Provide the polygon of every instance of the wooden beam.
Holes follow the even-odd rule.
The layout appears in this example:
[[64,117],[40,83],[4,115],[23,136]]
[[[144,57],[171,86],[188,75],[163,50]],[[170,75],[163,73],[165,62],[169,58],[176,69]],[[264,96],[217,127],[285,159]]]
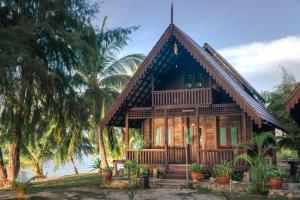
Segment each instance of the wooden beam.
[[199,160],[200,162],[199,157],[199,117],[198,110],[197,108],[196,115],[196,132],[195,130],[196,136],[196,154],[195,152],[196,158],[196,162],[199,163],[200,163]]
[[165,132],[164,130],[165,135],[164,140],[165,138],[164,142],[165,152],[165,163],[167,166],[168,162],[168,123],[167,110],[165,110],[164,123],[165,121]]
[[243,113],[242,118],[242,139],[241,137],[242,141],[240,142],[246,142],[247,138],[247,134],[246,131],[247,133],[246,120],[246,116],[245,115],[247,114]]
[[127,146],[129,147],[129,126],[128,117],[128,113],[126,113],[125,120],[125,141]]

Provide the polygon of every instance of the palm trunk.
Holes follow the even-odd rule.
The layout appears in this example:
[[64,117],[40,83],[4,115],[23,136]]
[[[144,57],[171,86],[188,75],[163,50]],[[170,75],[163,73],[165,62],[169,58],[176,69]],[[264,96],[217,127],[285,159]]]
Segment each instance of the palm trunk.
[[5,167],[2,153],[1,146],[0,148],[0,181],[2,180],[6,180],[7,178],[7,174],[6,167]]
[[78,170],[73,159],[73,157],[70,158],[70,159],[73,166],[73,167],[75,174],[78,174]]
[[98,134],[99,150],[101,157],[101,164],[103,168],[109,167],[108,166],[106,155],[104,144],[103,135],[103,130],[99,125],[98,127]]
[[43,171],[43,170],[35,159],[32,157],[31,159],[32,165],[33,163],[34,171],[36,176],[44,176]]

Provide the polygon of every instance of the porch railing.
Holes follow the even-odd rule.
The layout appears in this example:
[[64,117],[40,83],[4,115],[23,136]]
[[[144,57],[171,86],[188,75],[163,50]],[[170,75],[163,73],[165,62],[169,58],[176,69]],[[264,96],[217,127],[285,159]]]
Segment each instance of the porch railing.
[[128,160],[135,160],[140,164],[159,165],[167,164],[166,163],[166,150],[164,149],[144,149],[140,150],[132,149],[125,149],[127,161]]
[[[178,164],[184,164],[186,161],[186,151],[185,147],[169,147],[168,150],[164,149],[144,149],[140,150],[132,149],[125,149],[127,160],[137,160],[139,164],[152,165]],[[207,167],[212,168],[215,164],[219,164],[223,161],[230,161],[228,162],[234,161],[236,156],[246,152],[246,150],[242,149],[202,149],[194,156],[198,156],[199,163]],[[243,169],[246,167],[246,163],[240,160],[236,163],[235,167]]]
[[[244,149],[212,149],[214,150],[206,149],[200,149],[198,154],[200,163],[204,165],[209,167],[213,167],[215,164],[219,164],[223,161],[227,161],[229,162],[234,161],[235,158],[239,155],[246,152],[246,150]],[[238,168],[242,168],[246,166],[246,163],[243,161],[241,160],[237,162],[235,166]]]
[[185,147],[169,147],[168,150],[168,162],[174,164],[182,164],[186,163],[186,151]]
[[187,105],[206,104],[210,104],[212,103],[211,92],[210,88],[198,88],[194,89],[189,89],[169,90],[153,91],[152,94],[152,105],[156,107],[157,106],[164,106],[179,105],[177,106],[183,105]]

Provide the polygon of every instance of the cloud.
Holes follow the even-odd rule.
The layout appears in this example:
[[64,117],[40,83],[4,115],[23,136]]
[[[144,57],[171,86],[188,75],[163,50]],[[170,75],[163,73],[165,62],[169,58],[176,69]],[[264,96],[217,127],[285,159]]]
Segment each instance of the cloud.
[[280,82],[281,70],[279,66],[283,66],[295,75],[298,81],[300,78],[300,35],[298,36],[290,36],[266,42],[257,42],[231,47],[226,48],[219,50],[220,54],[230,62],[253,86],[259,90],[270,90]]

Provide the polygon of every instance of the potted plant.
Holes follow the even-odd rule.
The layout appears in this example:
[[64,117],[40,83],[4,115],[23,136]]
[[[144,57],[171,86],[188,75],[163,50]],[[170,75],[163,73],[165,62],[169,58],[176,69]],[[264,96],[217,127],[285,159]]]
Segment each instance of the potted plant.
[[270,169],[267,174],[269,178],[269,182],[271,189],[281,189],[283,184],[283,179],[286,175],[286,171],[284,169],[280,168],[273,168],[275,169]]
[[229,184],[232,170],[232,168],[231,164],[225,161],[224,161],[219,164],[220,165],[215,165],[214,169],[215,177],[216,175],[216,180],[218,184]]
[[193,181],[199,181],[204,179],[204,169],[203,165],[197,164],[198,163],[193,163],[191,166],[191,177]]
[[112,168],[108,166],[109,167],[104,168],[103,172],[104,170],[104,179],[105,183],[106,183],[110,181],[111,181],[112,175]]
[[97,158],[98,159],[95,159],[92,166],[93,170],[98,170],[99,175],[100,174],[104,173],[103,172],[101,165],[101,159]]

